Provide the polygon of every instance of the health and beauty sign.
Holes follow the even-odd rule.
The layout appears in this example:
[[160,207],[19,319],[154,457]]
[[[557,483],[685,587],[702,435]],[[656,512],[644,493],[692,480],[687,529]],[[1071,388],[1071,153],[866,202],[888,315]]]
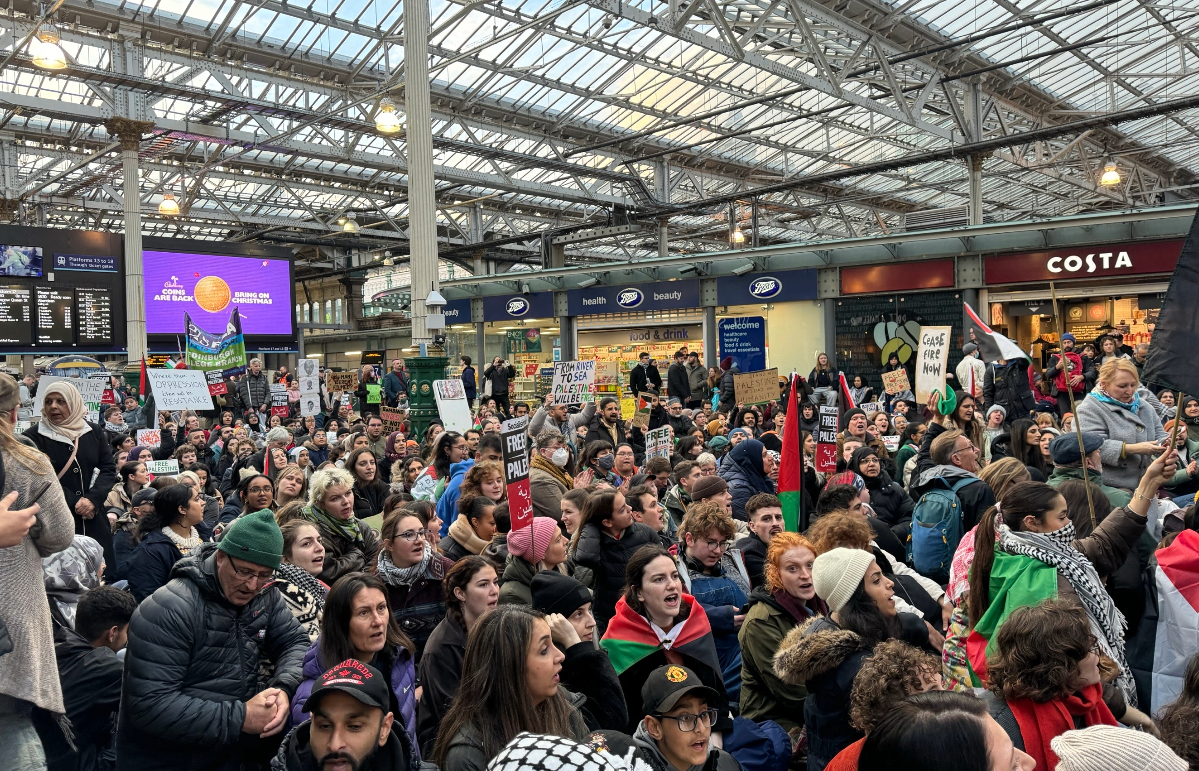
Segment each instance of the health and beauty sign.
[[817,299],[817,269],[804,269],[750,274],[743,276],[725,276],[717,279],[717,302],[721,305],[738,305],[771,302],[785,302]]
[[717,321],[720,359],[731,357],[734,365],[743,373],[760,371],[766,368],[766,321],[763,316],[724,318]]
[[292,335],[294,314],[290,268],[288,260],[168,252],[146,251],[144,255],[145,286],[144,297],[148,334],[181,334],[185,332],[184,312],[188,313],[198,326],[205,329],[222,329],[228,320],[230,307],[237,306],[242,320],[242,331],[247,335]]
[[578,316],[655,310],[692,309],[699,307],[699,280],[686,280],[661,282],[653,284],[596,286],[571,290],[566,293],[569,315]]

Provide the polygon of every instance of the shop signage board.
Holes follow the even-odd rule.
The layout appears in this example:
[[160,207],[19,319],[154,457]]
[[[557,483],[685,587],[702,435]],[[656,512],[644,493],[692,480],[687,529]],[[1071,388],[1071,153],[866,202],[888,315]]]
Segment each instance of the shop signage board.
[[955,264],[952,258],[937,260],[889,263],[890,264],[845,267],[840,270],[841,291],[842,295],[868,294],[944,288],[952,288],[955,284]]
[[736,404],[759,404],[778,399],[780,394],[777,367],[766,370],[742,374],[734,374],[734,391]]
[[433,381],[434,389],[434,394],[438,412],[446,429],[463,433],[473,427],[473,423],[463,384],[458,378],[450,380],[437,380]]
[[760,316],[724,318],[717,321],[720,360],[731,356],[733,365],[743,372],[754,372],[764,369],[766,365],[766,335],[767,323],[765,318]]
[[890,372],[883,372],[881,376],[884,385],[884,389],[887,394],[892,395],[900,393],[904,391],[911,390],[910,383],[905,369],[900,369]]
[[447,325],[469,323],[472,321],[471,302],[469,298],[465,299],[449,300],[445,306],[441,309]]
[[499,321],[553,317],[555,314],[554,309],[553,292],[508,295],[486,296],[482,298],[484,321]]
[[593,359],[580,361],[555,362],[553,366],[553,377],[551,385],[552,404],[559,405],[577,404],[594,401],[595,395],[596,363]]
[[568,313],[573,316],[679,309],[694,309],[700,306],[698,279],[661,282],[654,284],[597,286],[567,291]]
[[817,279],[818,271],[814,269],[802,269],[764,273],[756,273],[743,276],[725,276],[717,279],[717,302],[721,305],[743,305],[767,302],[786,302],[817,299]]
[[158,410],[210,410],[214,408],[204,371],[177,369],[166,370],[148,369],[147,373]]
[[816,470],[823,473],[835,473],[837,464],[836,450],[838,427],[838,416],[837,407],[822,404],[819,408],[819,419],[817,435]]
[[529,420],[528,416],[507,420],[501,426],[502,451],[511,525],[513,530],[531,526],[533,517],[529,477],[529,461],[527,449],[527,427]]
[[1177,265],[1184,241],[1180,240],[1146,241],[1059,249],[1017,254],[987,256],[984,261],[984,276],[987,285],[994,285],[1056,280],[1097,278],[1114,276],[1160,274],[1171,274]]
[[925,404],[933,392],[945,393],[949,350],[952,327],[926,326],[921,328],[916,369],[916,384],[915,395],[918,404]]

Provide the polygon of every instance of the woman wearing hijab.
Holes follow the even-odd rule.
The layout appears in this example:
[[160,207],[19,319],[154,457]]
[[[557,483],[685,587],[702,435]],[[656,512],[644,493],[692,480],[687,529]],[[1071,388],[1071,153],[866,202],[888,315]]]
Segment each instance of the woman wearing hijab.
[[76,534],[88,535],[96,540],[103,549],[106,564],[115,568],[116,562],[112,549],[111,531],[104,506],[105,499],[117,481],[115,463],[103,428],[88,423],[85,418],[87,413],[81,394],[74,385],[66,381],[57,381],[46,388],[42,410],[42,419],[23,434],[47,456],[62,488],[67,505],[74,515]]
[[758,493],[776,494],[776,487],[769,477],[773,462],[769,457],[763,444],[756,439],[746,439],[736,445],[721,465],[719,474],[728,485],[729,492],[732,496],[732,515],[736,519],[746,522],[745,505],[749,498]]
[[50,602],[52,623],[74,630],[76,607],[84,593],[100,586],[100,572],[105,564],[101,545],[93,538],[77,534],[67,549],[42,559],[45,589]]

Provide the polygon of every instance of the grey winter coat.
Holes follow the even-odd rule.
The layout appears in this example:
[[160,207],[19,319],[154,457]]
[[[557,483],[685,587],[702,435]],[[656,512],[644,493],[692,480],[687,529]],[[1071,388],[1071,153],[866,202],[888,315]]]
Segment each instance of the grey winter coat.
[[1077,406],[1077,415],[1082,431],[1099,433],[1106,439],[1100,450],[1103,464],[1103,477],[1106,484],[1119,488],[1135,489],[1154,457],[1150,455],[1131,455],[1121,458],[1123,445],[1149,441],[1160,442],[1168,437],[1154,409],[1146,399],[1149,391],[1143,387],[1137,390],[1142,400],[1139,412],[1135,414],[1129,409],[1101,402],[1092,394],[1088,394]]
[[551,427],[558,429],[564,436],[567,442],[573,445],[576,431],[579,427],[586,426],[591,422],[596,410],[596,401],[585,404],[580,412],[568,415],[566,423],[559,424],[549,417],[548,412],[543,405],[534,412],[530,420],[528,431],[530,436],[535,438],[543,429]]

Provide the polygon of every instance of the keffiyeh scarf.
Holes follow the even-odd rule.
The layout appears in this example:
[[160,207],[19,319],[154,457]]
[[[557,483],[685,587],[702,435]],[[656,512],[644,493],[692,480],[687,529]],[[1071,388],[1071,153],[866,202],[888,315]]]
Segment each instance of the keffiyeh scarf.
[[1075,529],[1072,523],[1052,533],[1017,532],[1004,525],[1000,527],[1000,548],[1007,553],[1025,556],[1052,566],[1067,579],[1086,611],[1092,634],[1096,637],[1102,653],[1116,662],[1120,669],[1117,682],[1129,705],[1136,707],[1136,689],[1125,654],[1124,634],[1127,627],[1126,620],[1107,593],[1092,563],[1074,547]]
[[426,544],[421,561],[407,568],[400,568],[395,565],[386,549],[381,549],[378,556],[376,572],[385,583],[395,586],[410,586],[426,574],[432,555],[432,549]]
[[323,607],[329,588],[310,573],[294,564],[283,562],[276,569],[276,575],[297,587],[311,596],[315,601],[318,613]]
[[312,505],[306,505],[301,512],[306,519],[317,524],[322,525],[350,540],[356,542],[362,542],[362,537],[357,518],[353,516],[346,520],[342,520],[331,516],[322,508]]

